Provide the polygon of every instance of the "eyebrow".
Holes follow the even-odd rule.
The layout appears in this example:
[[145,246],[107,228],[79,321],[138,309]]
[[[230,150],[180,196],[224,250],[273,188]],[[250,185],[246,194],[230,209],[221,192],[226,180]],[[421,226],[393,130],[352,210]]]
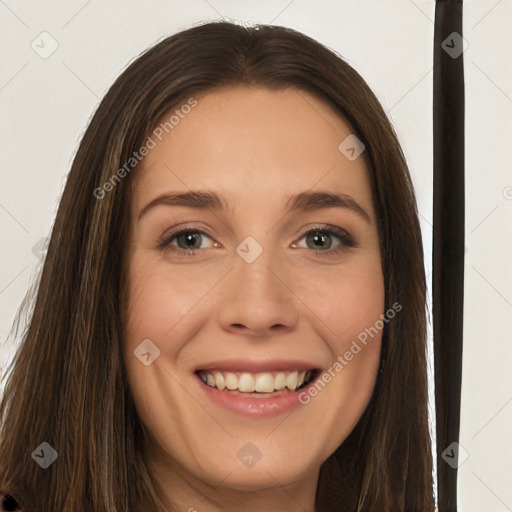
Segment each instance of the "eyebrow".
[[[285,203],[288,212],[306,212],[329,208],[340,208],[349,210],[357,214],[369,224],[372,223],[370,216],[351,196],[344,194],[337,194],[326,192],[303,192],[296,195],[290,196]],[[150,210],[157,206],[179,206],[193,208],[202,210],[211,209],[217,211],[223,210],[228,212],[229,206],[225,200],[215,192],[194,190],[189,192],[177,193],[166,193],[157,197],[147,204],[138,214],[138,220]]]

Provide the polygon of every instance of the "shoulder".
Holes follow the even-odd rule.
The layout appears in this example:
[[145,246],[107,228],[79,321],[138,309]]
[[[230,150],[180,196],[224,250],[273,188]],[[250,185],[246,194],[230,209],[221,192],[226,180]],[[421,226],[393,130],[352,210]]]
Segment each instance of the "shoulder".
[[4,492],[0,489],[0,512],[23,512],[23,510],[20,506],[17,500],[11,495]]

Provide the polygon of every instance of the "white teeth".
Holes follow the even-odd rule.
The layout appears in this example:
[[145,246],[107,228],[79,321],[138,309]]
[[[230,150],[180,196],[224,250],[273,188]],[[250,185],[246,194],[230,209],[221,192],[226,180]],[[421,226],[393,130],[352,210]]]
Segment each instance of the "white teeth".
[[254,377],[249,373],[242,373],[242,374],[239,379],[238,389],[242,392],[254,392],[255,388],[255,384]]
[[[255,390],[258,392],[273,392],[275,388],[274,379],[271,374],[267,373],[261,373],[263,374],[258,374],[255,380]],[[280,374],[283,375],[285,374]]]
[[294,371],[287,376],[286,381],[286,387],[291,390],[293,391],[296,389],[298,382],[298,372]]
[[200,371],[199,375],[202,381],[210,387],[215,387],[221,391],[227,388],[227,390],[238,390],[239,392],[248,393],[258,392],[263,393],[269,393],[282,390],[286,387],[291,391],[294,391],[310,378],[312,372],[308,371],[279,372],[275,373],[266,372],[255,374],[247,372],[236,373],[232,372],[224,372],[216,371],[211,373],[206,371]]
[[225,383],[224,375],[222,373],[218,372],[216,372],[215,375],[215,387],[222,391],[226,386]]
[[234,390],[238,389],[238,379],[237,377],[234,373],[228,372],[224,375],[226,387],[230,390]]
[[284,373],[278,373],[274,379],[274,385],[276,390],[281,390],[285,388],[286,386],[286,377]]

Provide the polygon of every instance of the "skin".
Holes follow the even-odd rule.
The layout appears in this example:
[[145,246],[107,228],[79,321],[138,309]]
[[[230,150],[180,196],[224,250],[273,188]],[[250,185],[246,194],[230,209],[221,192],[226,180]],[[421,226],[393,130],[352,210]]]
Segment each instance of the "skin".
[[[321,101],[302,91],[290,89],[278,92],[244,86],[207,93],[184,119],[150,151],[134,177],[131,208],[131,238],[128,253],[128,289],[125,331],[125,353],[129,384],[148,438],[145,456],[158,493],[167,507],[182,511],[312,511],[320,466],[348,436],[365,409],[374,387],[380,358],[381,332],[376,336],[308,403],[275,418],[251,418],[224,410],[200,393],[195,369],[206,362],[235,357],[247,360],[286,358],[311,362],[314,367],[327,370],[367,326],[373,326],[384,312],[384,287],[377,229],[367,168],[362,156],[350,162],[337,147],[351,132],[350,126]],[[368,214],[369,222],[348,208],[330,208],[286,214],[285,203],[290,195],[309,191],[349,194]],[[228,211],[201,210],[182,206],[158,205],[138,218],[140,210],[163,192],[187,192],[193,190],[217,191],[231,205]],[[177,225],[206,231],[194,245],[174,238],[169,248],[158,249],[158,239]],[[332,233],[322,244],[305,233],[319,224],[341,228],[349,234],[358,246],[348,247]],[[236,253],[236,247],[250,235],[264,250],[250,265]],[[151,339],[161,354],[147,367],[132,353],[144,339]],[[250,468],[241,463],[236,453],[249,441],[263,454],[260,460]],[[193,256],[177,254],[176,250],[191,251],[190,246],[199,247]]]

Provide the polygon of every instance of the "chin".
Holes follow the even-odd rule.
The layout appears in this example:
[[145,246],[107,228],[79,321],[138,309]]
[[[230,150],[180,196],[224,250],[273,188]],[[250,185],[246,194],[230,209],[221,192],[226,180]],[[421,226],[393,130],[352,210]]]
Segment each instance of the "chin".
[[199,471],[204,475],[200,478],[216,486],[228,487],[234,490],[250,492],[281,486],[291,485],[314,475],[317,475],[321,465],[321,459],[312,456],[298,460],[296,456],[288,455],[291,450],[286,453],[274,450],[271,456],[262,455],[259,459],[255,455],[251,461],[248,455],[244,461],[244,452],[234,458],[225,458],[223,464],[218,457],[209,465],[204,464]]

